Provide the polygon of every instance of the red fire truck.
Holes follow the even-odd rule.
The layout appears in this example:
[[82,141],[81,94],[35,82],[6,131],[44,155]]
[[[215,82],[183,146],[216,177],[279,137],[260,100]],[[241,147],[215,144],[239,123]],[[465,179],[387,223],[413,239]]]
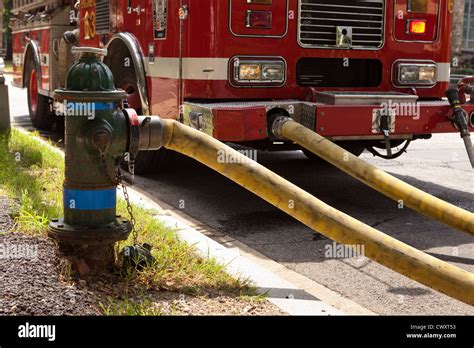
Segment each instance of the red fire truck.
[[[451,119],[451,106],[443,100],[450,81],[450,53],[453,0],[122,0],[82,0],[77,2],[65,0],[14,0],[13,16],[15,84],[27,88],[30,113],[34,124],[44,129],[52,126],[55,107],[51,92],[63,86],[68,67],[75,61],[69,52],[72,45],[107,47],[108,53],[104,60],[114,73],[116,84],[128,93],[128,104],[144,115],[158,115],[164,118],[175,118],[220,140],[268,150],[292,149],[295,145],[273,140],[268,126],[272,117],[284,114],[336,142],[355,154],[367,149],[386,158],[393,158],[404,152],[410,141],[430,138],[433,133],[458,132]],[[474,105],[465,104],[470,130],[474,130]],[[143,163],[153,163],[149,157]]]

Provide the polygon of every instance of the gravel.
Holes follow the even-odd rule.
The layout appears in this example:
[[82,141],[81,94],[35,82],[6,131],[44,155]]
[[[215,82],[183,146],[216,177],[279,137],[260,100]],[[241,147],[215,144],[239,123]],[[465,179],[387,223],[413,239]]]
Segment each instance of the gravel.
[[0,316],[16,315],[21,316],[76,316],[103,315],[100,304],[110,305],[110,297],[116,304],[118,299],[131,299],[136,302],[142,301],[144,295],[154,312],[163,315],[240,315],[244,316],[265,315],[284,315],[279,309],[266,300],[254,300],[231,295],[223,291],[215,290],[204,290],[200,296],[187,296],[177,292],[152,289],[144,290],[137,286],[131,286],[123,281],[117,273],[79,280],[71,271],[71,262],[61,256],[55,243],[48,238],[7,232],[12,226],[9,201],[5,198],[0,197]]
[[0,233],[10,230],[12,226],[12,223],[10,215],[11,213],[11,206],[10,201],[8,198],[0,196]]
[[[68,283],[61,280],[61,267],[62,263],[54,243],[46,238],[34,237],[8,233],[0,236],[0,284],[0,315],[25,315],[29,316],[48,315],[56,316],[69,315],[98,315],[100,312],[94,297],[86,291],[78,288],[74,283]],[[16,249],[16,256],[10,253]],[[5,258],[7,250],[10,255]],[[19,253],[20,247],[23,251]]]
[[[203,290],[200,295],[187,295],[182,293],[171,291],[162,291],[150,289],[144,292],[140,292],[138,288],[134,288],[129,285],[122,284],[118,281],[114,281],[114,290],[110,289],[105,291],[104,285],[101,285],[102,289],[101,294],[114,293],[115,302],[110,303],[105,297],[102,302],[109,312],[113,315],[120,315],[124,313],[130,314],[130,308],[126,309],[125,307],[129,307],[131,302],[138,304],[146,303],[147,313],[144,315],[179,316],[283,316],[288,315],[264,298],[259,298],[243,297],[238,295],[234,295],[224,291],[209,289]],[[126,304],[116,299],[125,300],[123,294],[128,293]],[[113,282],[106,281],[109,284]]]
[[172,293],[158,294],[153,301],[153,305],[157,307],[164,315],[204,316],[213,316],[217,315],[228,316],[277,316],[286,315],[277,308],[265,300],[253,301],[246,298],[233,298],[223,295],[196,297],[187,297],[181,294]]

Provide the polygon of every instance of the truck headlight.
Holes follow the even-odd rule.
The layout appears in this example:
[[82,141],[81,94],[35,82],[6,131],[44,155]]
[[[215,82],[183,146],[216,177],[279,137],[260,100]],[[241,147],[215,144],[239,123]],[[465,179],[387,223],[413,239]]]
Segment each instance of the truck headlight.
[[396,83],[399,85],[408,86],[413,86],[420,85],[431,86],[436,84],[437,80],[437,64],[420,64],[400,63],[397,67],[397,71],[398,71]]
[[270,59],[262,60],[243,58],[234,58],[231,62],[232,71],[231,82],[234,86],[245,86],[249,87],[256,86],[266,86],[273,87],[280,86],[286,81],[286,64],[284,60],[280,59]]
[[262,76],[262,70],[260,65],[256,64],[241,64],[239,67],[239,80],[260,80]]
[[437,78],[437,67],[435,66],[428,66],[426,67],[420,67],[419,72],[419,80],[421,81],[425,81],[429,83],[435,83]]
[[262,68],[262,78],[263,80],[278,81],[283,81],[285,76],[284,65],[282,64],[264,64]]

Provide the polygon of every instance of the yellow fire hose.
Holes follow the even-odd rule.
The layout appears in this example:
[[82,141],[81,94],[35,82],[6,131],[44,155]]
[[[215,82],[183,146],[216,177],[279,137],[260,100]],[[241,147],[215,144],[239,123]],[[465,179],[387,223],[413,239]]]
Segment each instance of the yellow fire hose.
[[[325,204],[308,193],[255,162],[250,160],[236,151],[216,140],[198,131],[172,120],[162,120],[161,132],[164,147],[191,157],[222,174],[316,231],[330,238],[339,243],[352,246],[365,245],[365,256],[393,270],[443,293],[471,305],[474,305],[474,275],[443,261],[437,259],[397,240]],[[229,158],[233,158],[236,164],[220,163],[219,158],[224,153]]]
[[398,179],[362,160],[316,133],[288,118],[282,117],[275,121],[273,129],[276,136],[286,140],[290,140],[305,148],[353,177],[392,199],[416,211],[461,231],[474,235],[474,214],[446,202],[420,190]]

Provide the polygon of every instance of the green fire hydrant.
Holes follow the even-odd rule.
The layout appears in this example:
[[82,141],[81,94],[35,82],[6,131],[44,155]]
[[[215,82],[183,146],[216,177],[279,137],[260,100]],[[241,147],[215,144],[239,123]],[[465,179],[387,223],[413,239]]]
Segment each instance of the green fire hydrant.
[[66,159],[63,197],[64,203],[64,219],[54,219],[50,226],[49,235],[59,241],[60,245],[74,249],[74,254],[84,259],[90,267],[99,268],[107,267],[114,259],[113,246],[115,242],[127,239],[131,232],[131,222],[116,215],[117,190],[117,166],[129,147],[128,124],[126,117],[119,107],[127,95],[124,91],[116,89],[111,71],[99,58],[108,51],[95,48],[73,48],[73,53],[81,54],[79,62],[72,67],[68,74],[66,88],[55,91],[55,98],[62,103],[62,113],[65,117],[65,155]]
[[[64,218],[53,220],[50,225],[49,236],[57,240],[64,252],[85,262],[91,270],[100,272],[114,264],[115,259],[114,244],[128,238],[133,229],[133,222],[116,215],[117,185],[121,183],[120,164],[125,159],[133,176],[134,169],[134,160],[140,151],[151,151],[161,149],[163,142],[162,122],[159,117],[138,116],[135,110],[122,108],[127,95],[124,90],[116,90],[112,72],[99,58],[107,54],[107,50],[95,48],[81,48],[73,47],[72,52],[81,55],[79,61],[69,71],[65,89],[56,90],[54,97],[63,104],[61,112],[65,117],[65,177],[63,197],[64,211]],[[135,245],[125,248],[123,264],[140,267],[151,262],[152,258],[149,245],[138,245],[135,237]]]

